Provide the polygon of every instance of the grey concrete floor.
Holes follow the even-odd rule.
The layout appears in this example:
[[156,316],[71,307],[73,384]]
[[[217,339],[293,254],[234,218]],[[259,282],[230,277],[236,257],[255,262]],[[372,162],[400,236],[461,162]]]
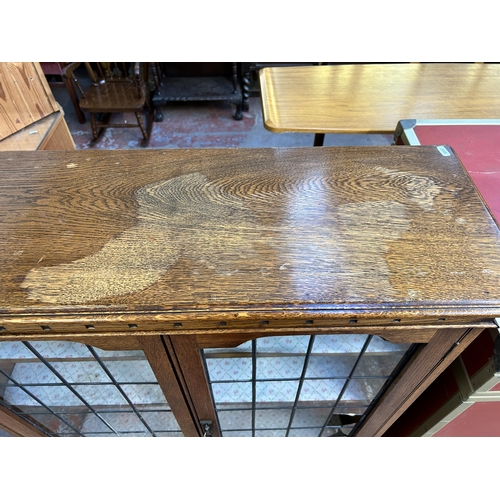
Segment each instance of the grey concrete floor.
[[[169,104],[161,108],[165,119],[161,122],[154,122],[149,148],[191,148],[236,147],[248,148],[265,147],[304,147],[313,145],[314,134],[288,133],[276,134],[265,129],[263,125],[262,110],[260,97],[251,97],[249,111],[244,113],[241,122],[233,119],[234,109],[231,104],[224,102],[182,102]],[[140,149],[141,134],[139,128],[120,129],[116,128],[107,129],[101,141],[93,147],[90,143],[92,138],[89,115],[85,124],[80,124],[77,120],[75,112],[66,89],[54,88],[53,92],[56,99],[64,109],[66,121],[73,136],[77,149]],[[383,146],[390,145],[393,139],[392,135],[369,134],[330,134],[325,136],[325,146]],[[112,117],[113,122],[127,121],[131,123],[136,121],[133,115],[118,114]]]

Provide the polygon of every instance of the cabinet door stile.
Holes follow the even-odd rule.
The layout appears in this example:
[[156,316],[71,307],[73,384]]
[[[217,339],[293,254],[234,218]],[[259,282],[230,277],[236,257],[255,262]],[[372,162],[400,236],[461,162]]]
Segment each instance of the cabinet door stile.
[[20,437],[46,437],[50,434],[46,434],[26,420],[20,417],[13,412],[4,407],[0,406],[0,428],[13,436]]
[[[176,368],[164,340],[161,336],[148,336],[140,339],[140,344],[149,362],[161,388],[183,433],[187,437],[196,437],[201,435],[201,428],[189,398],[182,386],[182,375]],[[168,337],[164,337],[168,342]]]
[[484,329],[478,328],[440,329],[426,346],[418,351],[387,390],[354,435],[358,437],[381,436],[416,399],[465,349]]
[[191,398],[195,407],[198,418],[198,422],[203,420],[212,422],[212,436],[217,437],[221,436],[216,412],[204,363],[198,343],[195,336],[187,335],[183,336],[170,336],[169,339],[173,348],[178,361]]

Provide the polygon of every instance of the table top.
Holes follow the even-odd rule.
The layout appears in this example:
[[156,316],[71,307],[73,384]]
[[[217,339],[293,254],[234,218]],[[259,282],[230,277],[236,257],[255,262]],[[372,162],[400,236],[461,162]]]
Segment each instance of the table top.
[[372,64],[265,68],[260,71],[260,81],[264,122],[265,127],[272,132],[338,133],[393,133],[397,122],[404,119],[421,119],[500,118],[500,66],[495,64],[453,63],[421,64]]
[[435,147],[369,147],[116,151],[32,152],[0,152],[0,326],[8,331],[16,323],[52,324],[60,320],[80,322],[117,319],[132,326],[142,318],[154,322],[175,318],[179,321],[216,319],[221,322],[283,317],[311,321],[321,317],[392,318],[432,318],[443,321],[464,316],[492,318],[500,316],[500,232],[456,156],[445,156]]
[[406,139],[405,143],[412,145],[429,145],[446,144],[452,147],[470,175],[496,221],[500,226],[500,200],[498,194],[500,190],[500,120],[415,120],[402,123],[398,127],[405,132]]

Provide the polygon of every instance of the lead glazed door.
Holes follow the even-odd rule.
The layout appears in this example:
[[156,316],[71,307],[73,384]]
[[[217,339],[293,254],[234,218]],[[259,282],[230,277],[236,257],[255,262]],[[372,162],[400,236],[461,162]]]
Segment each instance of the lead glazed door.
[[[429,383],[429,368],[420,366],[431,354],[441,371],[452,362],[482,329],[457,330],[461,342],[452,342],[449,329],[436,332],[431,347],[412,343],[392,343],[377,335],[359,333],[311,334],[260,336],[243,342],[222,336],[215,340],[208,335],[148,336],[138,341],[143,349],[130,349],[130,342],[123,343],[124,351],[114,339],[103,349],[79,342],[61,341],[20,341],[0,343],[0,428],[11,429],[6,423],[17,417],[18,435],[77,437],[137,436],[142,437],[211,436],[240,437],[279,437],[354,436],[361,425],[377,421],[373,428],[380,428],[381,417],[372,412],[385,393],[407,407]],[[405,393],[401,395],[401,375],[406,369],[413,382],[413,388],[403,381]]]
[[[140,341],[158,378],[163,369],[157,355],[164,348],[163,357],[168,358],[179,385],[178,394],[172,394],[184,416],[176,415],[180,425],[189,424],[186,435],[241,437],[295,437],[381,435],[411,404],[425,389],[483,330],[481,326],[474,328],[422,328],[406,335],[399,330],[372,328],[370,334],[350,329],[327,333],[305,332],[298,334],[268,335],[261,333],[239,335],[239,339],[229,336],[206,334],[174,335]],[[397,341],[390,342],[387,337]]]

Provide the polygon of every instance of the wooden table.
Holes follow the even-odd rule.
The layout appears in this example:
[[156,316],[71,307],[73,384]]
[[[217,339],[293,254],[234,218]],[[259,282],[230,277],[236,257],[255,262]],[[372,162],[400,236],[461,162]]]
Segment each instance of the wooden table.
[[322,145],[324,133],[367,133],[393,134],[396,122],[405,119],[431,119],[500,118],[500,66],[495,64],[451,63],[425,64],[382,64],[264,68],[260,73],[264,126],[272,132],[289,132],[316,133],[315,145]]
[[232,348],[251,339],[336,335],[345,340],[369,333],[394,343],[418,343],[396,379],[387,379],[381,400],[373,399],[355,430],[355,435],[381,435],[484,328],[495,327],[494,318],[500,316],[500,232],[456,156],[443,156],[436,147],[400,147],[371,147],[118,151],[22,152],[0,153],[0,340],[5,341],[75,340],[104,349],[143,349],[184,435],[203,435],[208,428],[214,436],[220,435],[220,407],[215,404],[202,349]]
[[500,201],[498,193],[500,192],[500,120],[405,120],[398,122],[394,138],[394,144],[417,145],[432,145],[445,144],[451,146],[459,157],[471,177],[497,222],[500,226]]

